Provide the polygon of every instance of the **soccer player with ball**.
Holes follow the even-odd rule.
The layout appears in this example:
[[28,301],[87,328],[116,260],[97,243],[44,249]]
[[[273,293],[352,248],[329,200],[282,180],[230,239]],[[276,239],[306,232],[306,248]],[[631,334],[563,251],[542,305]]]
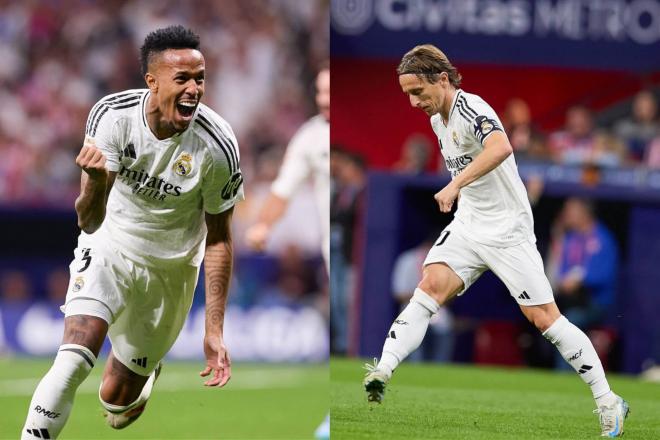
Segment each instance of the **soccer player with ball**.
[[105,97],[92,108],[87,122],[85,142],[75,162],[82,169],[81,192],[75,203],[81,233],[70,270],[71,278],[64,307],[65,323],[63,340],[52,366],[34,391],[21,439],[57,438],[68,419],[77,389],[94,366],[107,333],[113,345],[104,372],[98,395],[109,425],[119,430],[136,420],[144,410],[164,357],[178,336],[190,309],[202,259],[205,267],[206,321],[203,345],[207,363],[200,375],[208,378],[204,385],[222,388],[231,377],[231,359],[223,339],[225,307],[232,268],[231,220],[234,204],[244,197],[236,137],[228,123],[200,101],[205,87],[205,60],[199,49],[199,36],[179,25],[150,32],[141,49],[142,70],[148,88],[122,92]]
[[560,352],[562,356],[591,388],[599,414],[602,436],[617,437],[623,434],[624,421],[629,411],[627,402],[611,391],[598,355],[588,337],[560,313],[544,271],[542,259],[536,248],[532,214],[525,188],[518,174],[510,143],[495,112],[483,99],[460,89],[461,76],[442,51],[429,44],[415,47],[403,56],[397,70],[402,91],[409,97],[411,105],[425,112],[429,117],[452,181],[435,195],[440,211],[447,214],[459,200],[454,219],[440,235],[424,261],[423,276],[410,302],[393,323],[386,339],[380,361],[369,367],[364,382],[369,401],[380,402],[394,370],[422,341],[432,315],[444,304],[456,295],[461,295],[487,270],[492,270],[504,283],[524,314]]

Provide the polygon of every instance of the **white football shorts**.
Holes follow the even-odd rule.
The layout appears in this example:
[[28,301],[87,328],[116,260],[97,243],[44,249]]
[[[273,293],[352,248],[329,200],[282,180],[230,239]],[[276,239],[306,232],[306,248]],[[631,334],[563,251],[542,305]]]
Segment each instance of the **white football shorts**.
[[140,375],[149,376],[177,339],[190,310],[200,268],[185,264],[153,266],[141,264],[131,260],[107,244],[81,236],[74,252],[75,257],[70,266],[70,280],[65,303],[62,309],[66,317],[81,314],[95,316],[105,320],[109,325],[108,333],[115,357],[132,371]]
[[543,261],[532,239],[510,247],[495,247],[482,244],[470,239],[464,225],[459,220],[454,220],[443,231],[430,250],[424,262],[424,266],[435,263],[445,263],[463,280],[464,288],[458,295],[462,295],[486,270],[492,270],[496,275],[506,286],[513,297],[519,305],[527,306],[545,304],[553,302],[554,298],[551,286],[544,272]]

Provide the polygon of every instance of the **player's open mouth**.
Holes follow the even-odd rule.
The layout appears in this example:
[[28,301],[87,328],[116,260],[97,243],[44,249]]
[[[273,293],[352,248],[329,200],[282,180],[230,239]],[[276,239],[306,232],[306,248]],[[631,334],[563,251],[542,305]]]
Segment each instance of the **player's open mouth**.
[[176,106],[179,114],[185,119],[191,118],[194,112],[197,105],[197,101],[179,101]]

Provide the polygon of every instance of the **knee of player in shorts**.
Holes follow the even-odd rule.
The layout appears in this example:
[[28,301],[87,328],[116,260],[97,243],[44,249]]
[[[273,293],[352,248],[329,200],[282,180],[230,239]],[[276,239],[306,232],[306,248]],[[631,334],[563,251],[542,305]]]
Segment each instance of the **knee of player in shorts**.
[[448,274],[446,274],[441,271],[425,271],[424,275],[417,287],[422,290],[437,301],[440,305],[444,305],[454,292],[449,279]]
[[556,320],[560,316],[556,316],[552,313],[543,309],[538,309],[531,313],[527,314],[529,321],[541,332],[545,332]]
[[[137,381],[125,380],[118,376],[108,375],[105,374],[99,390],[99,398],[102,404],[104,403],[119,406],[124,406],[132,404],[140,396],[144,383],[140,383]],[[144,379],[145,383],[148,378],[149,377],[145,377]]]

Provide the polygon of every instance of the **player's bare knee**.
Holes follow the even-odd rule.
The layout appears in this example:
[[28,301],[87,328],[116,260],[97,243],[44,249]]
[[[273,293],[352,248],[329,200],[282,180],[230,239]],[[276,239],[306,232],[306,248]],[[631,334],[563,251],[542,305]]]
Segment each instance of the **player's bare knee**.
[[108,323],[102,319],[97,317],[85,315],[73,315],[65,318],[65,323],[63,340],[63,344],[75,344],[83,346],[87,348],[96,356],[98,356],[108,330]]
[[144,385],[149,378],[146,376],[140,376],[129,369],[118,360],[111,353],[106,364],[99,394],[100,399],[104,402],[112,405],[125,406],[134,402],[139,396]]
[[434,298],[442,306],[450,299],[460,292],[463,288],[463,282],[461,278],[456,275],[450,267],[443,263],[438,263],[429,265],[424,268],[423,277],[418,287]]

